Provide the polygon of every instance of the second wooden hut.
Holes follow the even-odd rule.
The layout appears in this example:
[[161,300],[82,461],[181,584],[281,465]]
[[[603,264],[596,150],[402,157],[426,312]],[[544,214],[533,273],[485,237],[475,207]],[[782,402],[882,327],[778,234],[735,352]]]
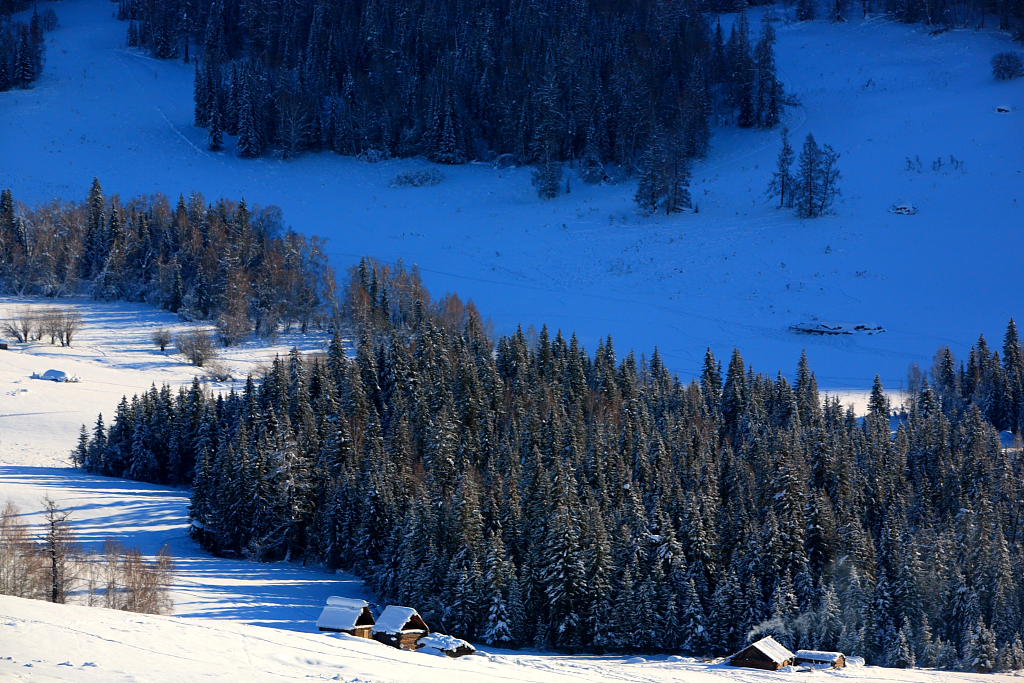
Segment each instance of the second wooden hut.
[[418,641],[429,632],[429,628],[415,609],[408,607],[389,605],[382,612],[372,629],[372,636],[375,640],[399,649],[416,650],[419,646]]

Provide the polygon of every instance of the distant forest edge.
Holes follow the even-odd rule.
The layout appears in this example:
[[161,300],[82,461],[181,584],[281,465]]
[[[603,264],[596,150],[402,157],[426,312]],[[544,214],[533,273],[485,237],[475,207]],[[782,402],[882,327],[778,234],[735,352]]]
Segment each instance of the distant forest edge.
[[270,338],[284,326],[328,328],[338,321],[335,278],[317,238],[306,238],[285,227],[280,210],[274,207],[260,209],[223,199],[208,204],[201,195],[180,196],[174,205],[162,194],[143,196],[122,202],[118,197],[106,198],[99,180],[94,180],[85,202],[54,202],[31,208],[17,205],[10,189],[0,193],[0,293],[54,297],[87,292],[97,299],[146,302],[179,314],[183,319],[215,321],[224,344],[236,343],[251,333]]
[[[644,152],[667,136],[683,159],[706,154],[711,122],[764,127],[777,125],[785,97],[776,73],[773,24],[765,20],[755,38],[743,12],[725,34],[713,13],[743,10],[748,2],[685,0],[570,1],[562,2],[358,0],[354,2],[255,0],[120,0],[119,17],[127,22],[127,42],[163,59],[195,59],[194,101],[196,125],[208,128],[210,149],[222,149],[225,134],[237,135],[237,153],[248,158],[272,153],[287,157],[309,150],[326,150],[373,159],[421,155],[435,162],[455,164],[507,154],[517,163],[546,165],[577,161],[585,181],[601,180],[606,163],[634,170]],[[821,16],[838,22],[853,13],[886,13],[903,22],[922,22],[943,28],[983,25],[989,15],[1004,29],[1024,27],[1024,0],[863,0],[855,9],[851,0],[797,0],[791,10],[800,21]]]
[[522,332],[492,340],[476,310],[454,298],[434,303],[413,272],[364,261],[353,270],[345,296],[360,341],[352,358],[336,337],[323,358],[284,357],[240,392],[212,397],[197,384],[174,393],[167,386],[121,401],[108,428],[101,416],[90,433],[84,426],[74,462],[96,473],[192,486],[193,534],[211,552],[260,560],[299,560],[355,570],[384,599],[415,606],[443,631],[499,645],[616,651],[729,653],[760,633],[773,635],[791,648],[838,649],[890,667],[930,666],[977,671],[1024,668],[1024,518],[1024,459],[1019,449],[1002,448],[997,428],[1021,429],[1024,412],[1024,354],[1014,322],[1007,329],[1001,355],[980,338],[963,364],[942,348],[895,428],[889,403],[877,379],[863,420],[833,398],[823,402],[805,357],[798,364],[795,382],[754,373],[736,350],[725,369],[708,350],[700,379],[684,385],[666,369],[657,350],[648,358],[618,357],[610,337],[590,356],[575,339],[543,330],[532,340]]
[[517,163],[545,164],[577,159],[598,180],[603,163],[631,166],[660,133],[671,134],[683,156],[702,156],[707,148],[712,118],[745,126],[773,126],[778,123],[783,91],[775,73],[773,28],[766,22],[756,38],[743,16],[726,36],[694,2],[512,2],[505,0],[410,2],[403,0],[358,0],[354,2],[239,0],[121,0],[119,16],[128,21],[128,42],[162,58],[195,57],[195,124],[209,128],[211,149],[220,148],[225,133],[237,136],[238,154],[253,157],[272,152],[287,157],[308,150],[326,150],[373,159],[422,155],[435,162],[453,164],[510,154]]

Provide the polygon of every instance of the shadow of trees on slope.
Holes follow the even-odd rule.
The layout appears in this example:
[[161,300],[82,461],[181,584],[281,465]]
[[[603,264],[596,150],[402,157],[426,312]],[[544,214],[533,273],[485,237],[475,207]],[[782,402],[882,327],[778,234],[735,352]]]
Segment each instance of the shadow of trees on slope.
[[262,563],[214,557],[202,550],[188,535],[189,490],[94,475],[70,468],[0,465],[0,502],[16,493],[24,520],[36,525],[43,517],[43,497],[48,494],[70,512],[75,534],[82,544],[97,547],[110,537],[151,556],[168,544],[176,564],[174,594],[176,616],[233,620],[296,631],[315,632],[315,621],[327,596],[336,594],[373,599],[360,580],[348,574],[335,574],[293,563]]

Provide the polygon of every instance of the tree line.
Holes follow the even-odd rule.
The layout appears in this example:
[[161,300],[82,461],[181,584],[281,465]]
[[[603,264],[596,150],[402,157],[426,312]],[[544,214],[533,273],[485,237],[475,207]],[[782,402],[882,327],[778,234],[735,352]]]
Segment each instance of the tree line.
[[495,644],[595,650],[726,654],[758,634],[772,634],[791,648],[839,649],[888,666],[924,665],[983,671],[1024,667],[1021,500],[1024,490],[1022,452],[1001,448],[996,427],[1021,428],[1024,364],[1016,326],[1010,322],[1000,356],[978,343],[962,367],[945,348],[931,373],[918,373],[916,393],[894,427],[894,413],[877,379],[863,420],[833,398],[823,401],[806,358],[801,358],[794,380],[755,373],[735,350],[725,369],[709,350],[700,377],[687,385],[669,373],[660,355],[618,357],[610,337],[589,355],[574,337],[519,332],[493,341],[476,309],[454,297],[433,301],[414,272],[365,261],[353,270],[345,307],[360,336],[353,358],[336,338],[323,358],[306,359],[294,352],[236,393],[212,397],[197,385],[174,392],[164,387],[121,402],[108,428],[102,418],[82,436],[74,458],[91,472],[192,485],[194,535],[212,552],[267,561],[290,559],[349,569],[364,577],[383,599],[414,605],[445,631]]
[[147,302],[176,313],[186,320],[214,320],[223,343],[231,345],[252,333],[268,337],[285,327],[327,326],[336,316],[334,280],[319,241],[301,236],[284,226],[278,208],[250,208],[244,200],[207,203],[201,195],[180,196],[174,205],[160,193],[124,201],[117,197],[106,197],[99,181],[94,179],[86,202],[55,202],[32,209],[17,205],[10,190],[0,192],[0,292],[53,297],[85,292],[98,299]]
[[42,75],[44,62],[45,46],[45,32],[55,29],[58,22],[57,17],[52,8],[47,8],[41,15],[35,7],[28,22],[13,18],[14,14],[28,8],[34,3],[12,0],[6,0],[0,4],[0,92],[17,88],[30,88],[32,83]]
[[237,136],[237,153],[248,158],[273,153],[288,157],[306,150],[327,150],[370,158],[422,155],[438,163],[456,164],[508,154],[518,162],[547,166],[573,159],[588,170],[585,176],[601,178],[604,163],[634,166],[661,130],[678,137],[677,155],[700,156],[708,146],[710,120],[733,122],[741,126],[772,126],[778,120],[782,90],[775,73],[772,30],[766,24],[758,41],[752,35],[744,14],[725,33],[700,2],[623,2],[513,3],[506,0],[419,2],[384,0],[340,4],[306,0],[286,4],[261,0],[121,0],[119,16],[128,21],[128,41],[161,58],[195,58],[195,123],[209,129],[210,147],[219,150],[226,134]]

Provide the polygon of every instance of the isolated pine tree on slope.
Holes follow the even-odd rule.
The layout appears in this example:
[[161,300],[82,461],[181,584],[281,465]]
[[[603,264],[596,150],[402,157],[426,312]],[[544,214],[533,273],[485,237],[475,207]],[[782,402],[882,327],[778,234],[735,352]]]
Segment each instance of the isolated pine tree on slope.
[[799,166],[794,187],[794,201],[798,217],[805,218],[816,217],[830,213],[836,199],[840,193],[838,185],[840,174],[837,165],[839,155],[828,145],[819,148],[812,134],[808,132],[799,160]]
[[795,180],[792,174],[792,166],[795,156],[794,152],[789,142],[788,128],[783,128],[782,133],[782,147],[777,158],[777,168],[773,175],[768,188],[768,196],[779,196],[779,208],[793,207],[793,200]]

